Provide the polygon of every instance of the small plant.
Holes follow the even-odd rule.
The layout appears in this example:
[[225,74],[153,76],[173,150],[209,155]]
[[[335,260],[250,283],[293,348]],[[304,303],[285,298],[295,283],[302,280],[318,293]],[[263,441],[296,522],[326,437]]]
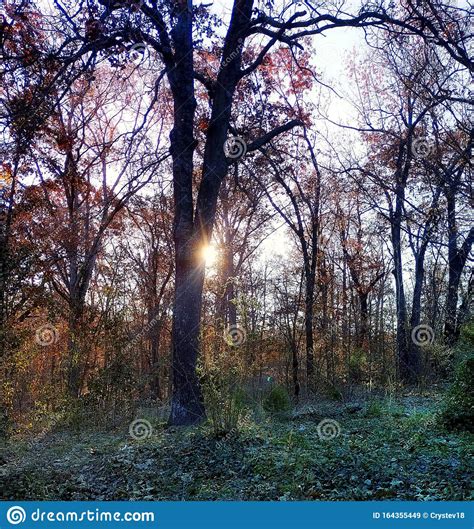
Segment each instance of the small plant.
[[368,402],[365,408],[364,415],[367,417],[377,417],[388,416],[388,415],[398,417],[402,416],[404,413],[404,409],[396,403],[393,398],[379,399],[374,398]]
[[380,417],[385,414],[385,409],[384,404],[381,400],[377,399],[372,399],[367,405],[364,414],[367,417]]
[[287,391],[284,387],[276,385],[272,387],[270,391],[263,401],[263,408],[268,412],[274,414],[283,414],[287,412],[291,409],[291,403],[290,398]]

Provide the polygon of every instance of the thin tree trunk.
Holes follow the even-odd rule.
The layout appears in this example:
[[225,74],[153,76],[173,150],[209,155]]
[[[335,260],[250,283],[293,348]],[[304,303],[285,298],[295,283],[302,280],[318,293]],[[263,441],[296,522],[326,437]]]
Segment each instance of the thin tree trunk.
[[413,371],[409,356],[409,349],[407,330],[408,325],[406,300],[403,281],[402,255],[401,242],[401,221],[403,196],[397,195],[396,211],[392,220],[392,229],[391,227],[394,265],[394,272],[396,291],[396,303],[397,321],[396,334],[397,352],[399,375],[403,382],[412,382],[415,374]]
[[[421,323],[421,299],[424,276],[424,261],[426,245],[423,245],[416,257],[415,266],[415,282],[413,296],[412,310],[410,320],[410,329],[413,330]],[[421,352],[418,345],[412,340],[410,342],[410,350],[411,364],[414,368],[416,378],[421,374]]]
[[235,302],[234,268],[232,243],[228,238],[227,246],[224,251],[223,277],[225,288],[223,309],[224,313],[223,321],[230,326],[235,326],[237,322],[237,308]]
[[160,378],[160,370],[159,353],[161,334],[161,320],[158,319],[159,306],[155,305],[153,309],[149,311],[147,328],[149,328],[150,363],[151,373],[150,389],[153,398],[161,400],[162,396]]
[[358,335],[357,340],[357,345],[360,349],[364,351],[368,351],[369,347],[368,341],[369,329],[369,321],[368,298],[368,292],[362,291],[358,292],[360,311],[360,326]]
[[315,274],[310,273],[306,274],[305,289],[305,327],[306,349],[306,369],[308,386],[311,387],[314,376],[314,348],[313,325],[313,321],[314,315],[313,310],[315,279]]

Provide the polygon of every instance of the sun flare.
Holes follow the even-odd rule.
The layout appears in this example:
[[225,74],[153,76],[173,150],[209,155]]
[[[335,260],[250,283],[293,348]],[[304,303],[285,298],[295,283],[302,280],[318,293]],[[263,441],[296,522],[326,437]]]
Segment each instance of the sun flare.
[[204,247],[203,246],[202,253],[203,257],[205,261],[206,266],[212,266],[216,264],[218,253],[216,247],[211,244]]

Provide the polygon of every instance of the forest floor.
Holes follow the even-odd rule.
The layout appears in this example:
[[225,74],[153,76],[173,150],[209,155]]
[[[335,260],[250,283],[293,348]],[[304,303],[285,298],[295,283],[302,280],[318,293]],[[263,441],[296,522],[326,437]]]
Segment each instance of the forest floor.
[[[151,437],[141,441],[131,439],[126,428],[112,432],[85,431],[80,432],[60,431],[48,434],[36,440],[14,439],[0,452],[0,486],[4,499],[31,500],[378,500],[466,500],[471,498],[472,460],[474,435],[467,433],[448,433],[437,425],[435,411],[439,403],[437,395],[425,396],[406,395],[396,399],[347,404],[325,402],[301,407],[286,419],[267,418],[248,422],[239,433],[220,439],[213,438],[206,427],[171,429],[156,420]],[[325,418],[337,421],[341,432],[333,439],[321,440],[317,425]]]

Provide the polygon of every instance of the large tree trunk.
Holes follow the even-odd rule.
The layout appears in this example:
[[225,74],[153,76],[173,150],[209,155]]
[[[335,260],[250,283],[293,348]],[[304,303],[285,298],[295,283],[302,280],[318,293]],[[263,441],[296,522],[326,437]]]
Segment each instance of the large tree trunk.
[[81,339],[81,334],[83,331],[83,322],[84,306],[79,300],[73,300],[70,305],[69,310],[69,329],[68,346],[67,369],[67,386],[68,394],[71,398],[75,399],[79,397],[81,392],[81,374],[82,370],[81,361],[82,354]]
[[[212,110],[206,136],[201,177],[195,206],[193,210],[193,154],[196,144],[193,135],[195,109],[192,22],[193,13],[191,0],[176,3],[176,21],[171,35],[175,54],[171,57],[164,53],[174,104],[174,125],[170,137],[173,162],[173,180],[175,207],[175,224],[176,274],[173,331],[173,398],[169,422],[174,425],[195,424],[205,417],[201,391],[195,370],[199,347],[199,330],[205,266],[201,250],[211,239],[220,187],[227,173],[229,163],[224,152],[224,147],[229,127],[233,99],[236,87],[242,75],[241,68],[242,48],[252,15],[253,0],[237,0],[234,4],[222,54],[221,67],[212,90]],[[287,124],[274,129],[254,142],[251,150],[255,150],[279,134],[301,123],[297,120],[293,120]]]
[[199,331],[204,273],[203,263],[199,263],[197,247],[193,234],[194,225],[193,214],[193,155],[196,144],[193,134],[195,109],[192,25],[192,7],[185,2],[180,6],[176,5],[176,23],[171,34],[175,50],[174,59],[168,59],[168,74],[174,101],[174,126],[170,135],[170,149],[173,160],[173,186],[175,207],[174,228],[175,258],[175,291],[173,313],[172,352],[172,367],[173,393],[169,423],[175,425],[195,424],[205,417],[202,395],[195,370],[199,347]]
[[172,368],[173,390],[171,410],[169,421],[171,425],[187,425],[199,423],[205,416],[202,394],[196,372],[196,366],[199,349],[199,337],[205,264],[199,251],[202,238],[194,236],[192,191],[193,153],[194,148],[193,127],[193,119],[195,107],[194,97],[189,98],[184,95],[181,105],[175,100],[175,126],[171,135],[171,145],[173,160],[175,206],[175,290],[173,314],[172,349]]
[[78,249],[76,245],[69,251],[70,267],[69,310],[69,335],[67,369],[67,376],[68,394],[73,398],[79,397],[81,392],[85,367],[84,355],[85,337],[88,327],[84,325],[84,316],[86,305],[86,296],[92,275],[99,247],[95,247],[86,258],[84,263],[80,268],[78,264]]
[[444,332],[446,343],[451,346],[456,340],[456,318],[458,299],[458,288],[462,271],[457,260],[457,233],[455,203],[455,191],[449,188],[446,194],[447,202],[448,238],[448,285],[446,301],[446,310]]
[[196,255],[194,260],[191,255],[179,255],[176,264],[176,284],[174,304],[173,335],[173,393],[170,423],[174,425],[189,425],[201,422],[205,415],[202,393],[196,371],[196,367],[199,351],[199,336],[202,302],[202,294],[204,278],[204,264]]
[[174,47],[174,61],[169,62],[168,78],[170,82],[174,103],[174,126],[170,137],[173,162],[173,176],[175,207],[175,229],[176,271],[172,346],[173,354],[173,395],[169,423],[173,425],[186,425],[199,423],[205,416],[202,394],[195,368],[199,350],[200,322],[205,265],[202,255],[202,246],[207,245],[212,235],[220,186],[228,171],[228,164],[224,151],[224,143],[227,137],[233,97],[240,73],[242,45],[242,32],[247,26],[251,17],[253,1],[241,0],[235,3],[223,51],[222,61],[223,67],[219,72],[212,102],[212,110],[206,140],[201,178],[194,215],[192,186],[193,176],[193,154],[196,144],[193,135],[195,108],[192,24],[193,12],[190,0],[176,6],[176,23],[172,32]]

